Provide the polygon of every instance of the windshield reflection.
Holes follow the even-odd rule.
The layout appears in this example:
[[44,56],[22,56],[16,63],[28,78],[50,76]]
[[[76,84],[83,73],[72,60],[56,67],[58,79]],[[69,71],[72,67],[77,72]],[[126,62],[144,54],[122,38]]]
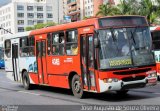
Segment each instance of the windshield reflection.
[[100,48],[100,54],[99,52],[100,60],[100,68],[102,69],[113,68],[117,68],[135,66],[154,64],[154,59],[151,50],[151,39],[148,27],[140,27],[138,28],[125,28],[113,29],[99,30]]

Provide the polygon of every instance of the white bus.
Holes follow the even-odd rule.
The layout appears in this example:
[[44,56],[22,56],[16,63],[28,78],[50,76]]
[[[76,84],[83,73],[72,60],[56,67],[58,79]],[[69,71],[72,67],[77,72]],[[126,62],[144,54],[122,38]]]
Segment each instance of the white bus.
[[5,70],[7,74],[7,77],[11,79],[12,80],[20,82],[22,82],[21,72],[22,74],[22,69],[28,69],[26,65],[27,62],[26,62],[28,58],[26,56],[25,58],[20,55],[24,53],[25,55],[25,48],[24,49],[24,50],[21,50],[23,52],[20,52],[20,47],[23,46],[25,47],[25,43],[26,42],[25,39],[21,39],[23,38],[27,38],[29,35],[30,31],[26,32],[24,32],[15,34],[13,35],[9,35],[4,38],[4,54],[5,66]]

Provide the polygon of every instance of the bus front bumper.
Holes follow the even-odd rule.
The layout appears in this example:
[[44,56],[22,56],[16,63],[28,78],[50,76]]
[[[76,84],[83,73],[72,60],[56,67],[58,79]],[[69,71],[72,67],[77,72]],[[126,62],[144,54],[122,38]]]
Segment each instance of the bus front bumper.
[[152,86],[157,84],[157,77],[154,77],[150,78],[146,77],[145,79],[135,81],[131,81],[125,82],[121,80],[115,81],[117,82],[106,83],[102,80],[99,79],[100,91],[100,93],[109,91],[113,91],[126,90],[134,88],[141,88],[147,86]]

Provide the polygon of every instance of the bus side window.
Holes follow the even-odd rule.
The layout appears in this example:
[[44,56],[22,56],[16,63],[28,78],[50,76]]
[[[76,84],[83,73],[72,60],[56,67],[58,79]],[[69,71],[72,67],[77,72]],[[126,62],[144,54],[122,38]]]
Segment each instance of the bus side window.
[[160,34],[160,32],[152,32],[152,42],[153,40],[152,49],[155,50],[159,50],[160,48],[160,43],[159,45],[160,40],[159,36]]
[[6,40],[5,43],[5,53],[6,57],[10,58],[11,56],[11,41],[10,40]]
[[29,40],[27,36],[25,37],[20,38],[20,55],[21,57],[25,57],[29,56]]
[[60,32],[58,33],[53,33],[52,36],[52,45],[51,49],[52,51],[52,55],[64,55],[64,32]]
[[77,55],[78,53],[78,31],[76,30],[70,30],[72,31],[67,31],[66,34],[66,54],[69,55]]
[[33,36],[29,38],[29,56],[34,56],[35,54],[34,50],[35,48],[35,40],[34,36]]

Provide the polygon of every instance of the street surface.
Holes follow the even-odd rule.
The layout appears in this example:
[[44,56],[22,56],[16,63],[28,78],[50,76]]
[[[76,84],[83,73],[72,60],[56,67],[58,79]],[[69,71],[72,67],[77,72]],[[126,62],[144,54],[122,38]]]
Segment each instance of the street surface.
[[48,87],[42,86],[38,86],[36,87],[32,90],[24,90],[24,89],[21,83],[17,83],[8,79],[5,74],[5,72],[2,68],[0,71],[0,105],[160,105],[160,85],[159,83],[155,86],[139,89],[134,89],[130,90],[126,96],[117,95],[113,92],[105,93],[102,94],[86,93],[87,97],[83,99],[79,99],[73,96],[70,90],[66,89]]

